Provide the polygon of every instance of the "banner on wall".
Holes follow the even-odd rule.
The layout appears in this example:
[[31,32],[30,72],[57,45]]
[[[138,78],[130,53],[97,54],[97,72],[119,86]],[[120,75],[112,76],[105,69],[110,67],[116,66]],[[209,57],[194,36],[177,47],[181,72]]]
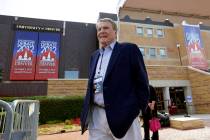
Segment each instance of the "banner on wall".
[[50,78],[58,78],[58,71],[59,57],[60,39],[60,34],[58,33],[39,33],[39,39],[37,57],[36,70],[35,79],[38,80],[46,80]]
[[193,67],[204,70],[208,70],[208,63],[206,58],[205,55],[204,49],[201,38],[200,29],[199,25],[193,25],[185,24],[183,25],[185,38],[185,43],[187,50],[189,62],[189,66],[190,65]]
[[13,57],[11,67],[10,76],[10,80],[34,80],[35,69],[36,57],[37,46],[38,38],[38,33],[36,32],[18,31],[16,31],[14,45],[13,53]]

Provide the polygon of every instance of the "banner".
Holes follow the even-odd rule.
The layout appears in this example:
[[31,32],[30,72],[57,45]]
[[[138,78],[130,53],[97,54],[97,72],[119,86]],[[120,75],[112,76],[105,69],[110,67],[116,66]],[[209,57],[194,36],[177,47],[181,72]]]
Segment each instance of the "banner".
[[60,34],[58,33],[39,33],[38,54],[37,52],[36,74],[35,77],[36,80],[46,80],[50,78],[58,78],[58,71],[59,57],[60,39]]
[[185,43],[187,50],[189,62],[189,64],[193,67],[204,70],[208,70],[208,63],[205,57],[205,54],[203,44],[202,45],[200,30],[199,25],[192,25],[184,24],[183,27],[184,27]]
[[11,67],[10,76],[10,80],[34,80],[36,55],[37,46],[38,38],[38,33],[36,32],[18,31],[16,31],[14,44],[13,57]]

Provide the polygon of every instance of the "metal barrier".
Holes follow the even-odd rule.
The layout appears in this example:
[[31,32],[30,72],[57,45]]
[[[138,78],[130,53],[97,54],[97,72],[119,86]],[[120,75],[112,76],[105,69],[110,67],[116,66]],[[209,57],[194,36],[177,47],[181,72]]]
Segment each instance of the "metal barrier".
[[[0,121],[4,121],[6,118],[6,122],[3,126],[5,126],[6,130],[2,131],[2,136],[3,136],[0,140],[36,140],[37,138],[37,133],[39,117],[39,101],[33,100],[16,100],[9,104],[3,101],[5,105],[7,109],[3,109],[2,117],[3,116],[4,116],[2,120],[1,118]],[[8,108],[10,108],[12,113],[9,115],[7,112]],[[6,116],[4,115],[5,113],[6,111]],[[10,119],[12,121],[7,121]],[[6,136],[6,133],[10,133],[8,134]],[[0,107],[2,106],[1,104]]]
[[11,107],[7,102],[0,100],[0,140],[9,140],[11,139],[11,135],[13,120],[13,111]]

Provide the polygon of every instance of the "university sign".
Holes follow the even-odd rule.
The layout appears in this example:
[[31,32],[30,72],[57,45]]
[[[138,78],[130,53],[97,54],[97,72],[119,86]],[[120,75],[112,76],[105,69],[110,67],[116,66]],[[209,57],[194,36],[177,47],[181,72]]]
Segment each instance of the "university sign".
[[15,30],[24,30],[29,31],[44,32],[62,32],[62,29],[60,28],[53,27],[49,27],[35,26],[27,25],[15,24],[15,27],[14,25]]

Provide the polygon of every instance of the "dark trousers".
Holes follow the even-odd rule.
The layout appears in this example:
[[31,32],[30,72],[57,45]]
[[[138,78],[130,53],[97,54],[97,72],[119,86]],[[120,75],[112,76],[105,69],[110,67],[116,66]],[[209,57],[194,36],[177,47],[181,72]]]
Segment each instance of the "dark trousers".
[[[144,134],[144,140],[150,140],[150,135],[149,124],[149,120],[153,117],[151,116],[156,117],[157,117],[157,111],[156,109],[152,111],[151,111],[149,107],[148,107],[145,113],[143,113],[143,120]],[[153,132],[152,136],[152,140],[159,140],[159,136],[158,131],[154,132]]]

